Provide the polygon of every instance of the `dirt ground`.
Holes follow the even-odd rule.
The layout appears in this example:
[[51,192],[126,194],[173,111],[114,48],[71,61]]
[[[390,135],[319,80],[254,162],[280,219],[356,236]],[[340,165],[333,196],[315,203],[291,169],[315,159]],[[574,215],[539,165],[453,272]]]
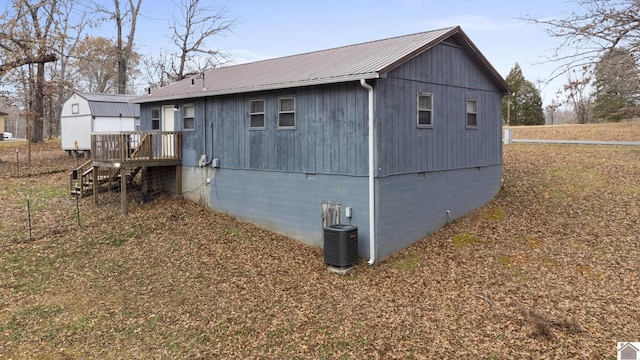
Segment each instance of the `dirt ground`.
[[[77,203],[68,194],[68,173],[76,160],[67,158],[54,142],[38,146],[32,168],[15,173],[15,148],[0,146],[0,197],[5,205],[0,212],[0,339],[0,358],[99,359],[215,358],[318,359],[543,358],[616,358],[616,342],[640,340],[640,322],[636,321],[640,291],[640,147],[516,144],[504,146],[504,185],[499,193],[490,203],[371,268],[363,258],[346,277],[328,273],[320,250],[182,200],[162,197],[144,205],[132,205],[128,216],[118,214],[119,205],[94,208],[88,198]],[[596,128],[604,140],[638,140],[623,137],[640,131],[639,124]],[[27,240],[25,205],[26,193],[32,196],[34,237]],[[590,126],[569,131],[593,133]]]

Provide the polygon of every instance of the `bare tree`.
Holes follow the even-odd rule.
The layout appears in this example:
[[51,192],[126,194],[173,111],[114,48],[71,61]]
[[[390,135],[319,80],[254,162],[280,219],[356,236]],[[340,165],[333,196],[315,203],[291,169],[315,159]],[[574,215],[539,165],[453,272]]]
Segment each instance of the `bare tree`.
[[180,6],[182,10],[180,19],[174,18],[172,42],[178,49],[178,64],[172,63],[172,80],[177,81],[200,72],[210,69],[227,60],[227,56],[218,49],[209,48],[206,43],[211,37],[222,34],[230,29],[236,23],[236,19],[227,19],[225,10],[206,7],[200,7],[200,0],[182,0]]
[[29,138],[30,142],[39,142],[43,140],[45,108],[44,104],[45,92],[45,64],[58,59],[58,57],[52,50],[57,39],[54,32],[55,21],[59,13],[58,0],[41,0],[37,1],[23,0],[13,0],[12,16],[4,15],[13,20],[3,23],[0,35],[4,41],[0,41],[3,57],[1,74],[11,69],[15,69],[25,65],[30,65],[27,74],[29,81],[30,97],[28,109],[32,123]]
[[59,60],[49,65],[49,88],[46,92],[46,108],[48,112],[48,136],[52,137],[60,134],[60,115],[64,101],[68,98],[75,89],[77,82],[76,71],[74,61],[74,55],[75,51],[81,42],[82,37],[86,28],[93,25],[93,20],[88,18],[87,11],[87,7],[78,4],[77,0],[59,0],[59,15],[55,21],[55,30],[56,36],[60,39],[54,43],[54,51],[58,54]]
[[588,92],[592,74],[590,72],[589,67],[584,66],[581,73],[573,69],[569,72],[567,72],[567,82],[564,86],[564,91],[567,95],[567,99],[566,103],[572,107],[576,117],[576,122],[580,124],[588,123],[591,119],[591,97],[589,91]]
[[162,48],[157,56],[149,55],[142,58],[143,68],[144,73],[143,76],[148,80],[150,88],[157,87],[162,87],[168,84],[169,82],[167,78],[167,64],[171,64],[171,54]]
[[222,35],[227,32],[237,23],[237,19],[228,19],[225,8],[215,8],[203,6],[199,0],[182,0],[178,5],[179,9],[175,13],[171,27],[172,33],[170,38],[175,50],[162,49],[158,56],[148,56],[143,60],[147,69],[146,76],[152,86],[163,86],[172,82],[178,81],[213,68],[230,60],[230,56],[217,48],[212,48],[208,42],[215,36]]
[[[109,19],[114,21],[116,26],[116,50],[117,72],[118,76],[117,81],[117,94],[124,94],[127,92],[128,78],[128,70],[132,56],[137,19],[141,5],[142,0],[125,0],[126,2],[124,9],[121,6],[120,0],[113,0],[113,9],[109,9],[103,6],[101,2],[96,4],[97,10],[107,15]],[[128,23],[128,33],[125,40],[123,37],[123,33]]]
[[579,9],[562,18],[542,18],[524,17],[529,21],[538,25],[551,36],[562,40],[549,60],[559,64],[550,78],[555,78],[575,69],[591,68],[607,53],[618,47],[628,48],[637,60],[640,56],[640,0],[576,0]]
[[[32,10],[35,11],[36,17],[40,7],[48,5],[43,3],[37,4],[32,4],[24,0],[18,0],[13,2],[9,8],[4,11],[0,16],[3,21],[0,25],[0,76],[11,70],[30,64],[53,62],[57,60],[57,55],[51,51],[40,51],[34,52],[37,41],[33,36],[35,34],[22,27],[28,25],[31,17],[33,15]],[[28,29],[34,29],[30,25]]]
[[118,66],[116,53],[117,51],[116,45],[110,40],[100,36],[96,37],[87,36],[80,42],[75,50],[74,68],[79,76],[76,85],[77,90],[89,92],[106,93],[116,93],[118,88]]

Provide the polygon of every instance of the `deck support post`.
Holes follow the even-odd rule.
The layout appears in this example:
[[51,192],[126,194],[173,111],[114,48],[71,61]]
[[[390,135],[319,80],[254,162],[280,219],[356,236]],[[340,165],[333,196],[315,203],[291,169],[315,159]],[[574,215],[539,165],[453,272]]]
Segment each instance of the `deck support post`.
[[175,177],[176,175],[176,194],[177,196],[181,196],[182,194],[181,190],[182,188],[182,178],[181,173],[182,175],[181,167],[182,166],[178,165],[176,167]]
[[98,182],[98,168],[92,166],[93,167],[92,176],[92,188],[93,206],[96,207],[97,205]]
[[121,200],[121,204],[123,216],[127,214],[127,183],[126,172],[125,168],[121,168],[120,171],[120,180]]

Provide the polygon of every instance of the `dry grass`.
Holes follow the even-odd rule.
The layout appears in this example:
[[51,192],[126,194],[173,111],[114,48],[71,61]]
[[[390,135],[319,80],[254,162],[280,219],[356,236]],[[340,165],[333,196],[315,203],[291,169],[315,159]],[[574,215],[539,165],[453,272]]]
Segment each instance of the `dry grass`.
[[575,125],[556,125],[534,126],[511,126],[513,139],[533,139],[556,140],[590,140],[613,141],[640,141],[640,121],[633,121],[629,122],[593,124]]
[[[505,146],[504,187],[492,202],[409,248],[370,268],[363,259],[347,277],[330,274],[322,262],[322,251],[184,201],[167,198],[132,208],[129,216],[118,215],[117,207],[92,209],[89,198],[81,202],[82,224],[79,229],[75,221],[75,203],[64,194],[69,162],[55,146],[41,149],[43,160],[59,164],[57,173],[46,164],[29,177],[11,176],[13,150],[0,147],[3,209],[0,213],[0,327],[0,358],[100,359],[133,358],[306,358],[313,359],[370,358],[615,358],[615,341],[634,341],[640,333],[640,323],[634,321],[640,289],[639,237],[640,221],[640,149],[634,147],[572,146],[527,144]],[[26,192],[33,194],[38,231],[34,241],[24,241],[25,221],[23,199]]]

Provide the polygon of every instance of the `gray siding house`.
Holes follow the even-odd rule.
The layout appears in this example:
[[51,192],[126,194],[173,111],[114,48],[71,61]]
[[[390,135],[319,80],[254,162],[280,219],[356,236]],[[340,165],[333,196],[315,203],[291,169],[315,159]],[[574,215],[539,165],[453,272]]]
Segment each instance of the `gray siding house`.
[[370,265],[422,239],[454,219],[485,204],[500,188],[502,172],[501,98],[509,92],[506,83],[459,26],[320,51],[215,69],[159,89],[133,101],[140,104],[142,130],[182,130],[182,172],[164,171],[168,176],[179,173],[183,196],[211,208],[314,245],[322,245],[323,224],[346,223],[357,226],[359,256],[369,259]]

